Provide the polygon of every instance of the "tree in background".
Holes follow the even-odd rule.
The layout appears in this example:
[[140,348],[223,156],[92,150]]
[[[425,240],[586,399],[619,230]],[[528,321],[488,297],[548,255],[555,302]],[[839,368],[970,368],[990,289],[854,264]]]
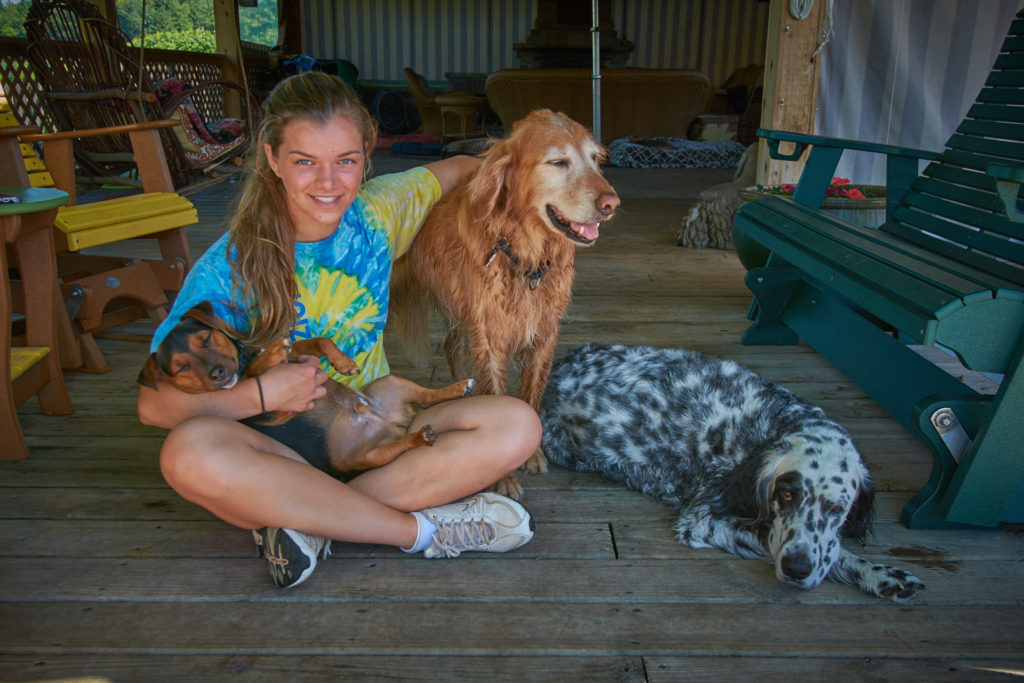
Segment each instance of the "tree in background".
[[[215,52],[213,0],[145,0],[146,46],[159,49],[170,49],[203,52]],[[241,40],[268,46],[277,44],[277,0],[260,0],[256,8],[239,8]],[[0,7],[0,36],[13,37],[26,37],[23,26],[31,0],[2,0]],[[120,26],[136,45],[142,32],[143,0],[115,0]]]
[[25,37],[25,32],[23,26],[30,4],[28,0],[21,2],[5,2],[0,9],[0,36],[7,37]]

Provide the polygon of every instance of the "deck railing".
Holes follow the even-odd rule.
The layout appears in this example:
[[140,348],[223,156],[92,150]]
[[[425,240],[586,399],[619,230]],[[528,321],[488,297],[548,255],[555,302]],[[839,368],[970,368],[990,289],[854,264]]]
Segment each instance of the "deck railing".
[[[47,105],[27,57],[27,38],[0,38],[0,84],[18,121],[24,125],[36,125],[49,132],[57,130],[56,122]],[[175,76],[190,84],[224,79],[226,57],[218,53],[200,53],[147,48],[143,54],[143,65],[150,79],[157,80]],[[266,82],[268,70],[267,48],[249,43],[243,43],[243,55],[248,86],[258,95],[270,88]],[[197,96],[195,104],[205,120],[218,120],[225,116],[224,102],[212,92],[202,96]]]

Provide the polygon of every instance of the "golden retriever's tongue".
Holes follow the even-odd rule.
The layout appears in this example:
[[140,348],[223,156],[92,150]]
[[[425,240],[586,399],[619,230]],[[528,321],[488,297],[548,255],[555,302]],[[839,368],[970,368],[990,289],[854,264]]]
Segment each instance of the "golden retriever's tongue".
[[583,235],[589,242],[598,238],[599,232],[599,223],[581,224],[573,222],[571,224],[573,230],[579,234]]

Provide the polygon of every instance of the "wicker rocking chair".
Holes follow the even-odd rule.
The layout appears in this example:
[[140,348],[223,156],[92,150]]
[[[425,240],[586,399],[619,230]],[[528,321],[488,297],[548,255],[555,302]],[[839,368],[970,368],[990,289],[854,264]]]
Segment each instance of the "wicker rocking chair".
[[[170,77],[154,84],[141,62],[140,50],[131,46],[125,33],[101,16],[96,6],[82,0],[34,0],[25,22],[29,61],[44,90],[44,94],[61,132],[111,127],[165,119],[178,119],[180,127],[162,130],[160,135],[175,188],[179,192],[196,186],[203,174],[211,175],[237,171],[259,115],[259,103],[242,85],[222,80],[190,84]],[[81,182],[104,183],[136,183],[130,176],[136,166],[127,134],[80,140],[75,147]],[[247,119],[220,119],[226,97],[233,94],[243,102]]]

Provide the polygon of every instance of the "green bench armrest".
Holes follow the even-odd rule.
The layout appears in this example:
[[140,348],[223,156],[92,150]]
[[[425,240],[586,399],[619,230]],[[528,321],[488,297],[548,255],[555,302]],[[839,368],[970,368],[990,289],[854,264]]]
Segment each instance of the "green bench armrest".
[[[938,160],[941,156],[936,152],[876,143],[795,133],[758,128],[758,136],[766,140],[771,158],[783,160],[797,160],[810,146],[810,153],[794,194],[794,200],[802,204],[816,208],[820,206],[844,150],[861,151],[884,154],[887,158],[886,184],[887,216],[891,216],[900,199],[918,176],[920,160]],[[794,142],[794,151],[786,155],[780,151],[780,142]]]
[[986,174],[995,178],[997,191],[1004,205],[1007,218],[1015,222],[1024,222],[1024,212],[1019,211],[1017,207],[1017,200],[1021,184],[1024,183],[1024,167],[1018,166],[1009,166],[998,164],[988,164]]

